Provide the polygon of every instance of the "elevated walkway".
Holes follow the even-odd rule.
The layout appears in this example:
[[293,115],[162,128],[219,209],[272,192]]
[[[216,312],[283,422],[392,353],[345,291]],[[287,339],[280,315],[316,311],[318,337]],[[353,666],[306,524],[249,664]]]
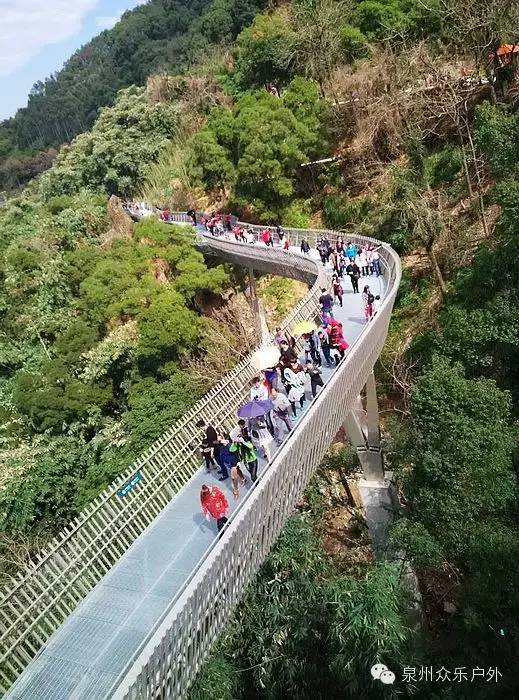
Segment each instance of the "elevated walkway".
[[[218,541],[214,525],[206,522],[200,510],[199,495],[201,483],[217,482],[215,477],[198,468],[174,494],[165,489],[164,506],[121,555],[71,612],[26,667],[6,697],[27,700],[95,700],[110,697],[181,697],[248,582],[262,561],[340,424],[352,409],[382,347],[400,274],[397,255],[388,250],[384,259],[385,277],[370,276],[365,282],[385,300],[378,317],[366,325],[359,294],[354,294],[345,280],[344,308],[335,307],[335,317],[342,321],[350,349],[338,369],[323,368],[324,388],[298,417],[295,429],[268,466],[260,459],[260,478],[252,490],[249,482],[236,502],[232,497],[229,481],[223,482],[231,509],[230,523]],[[234,263],[316,282],[304,303],[301,317],[314,317],[320,284],[327,278],[313,250],[311,259],[294,249],[289,253],[256,245],[241,244],[203,235],[200,242],[204,250]],[[222,408],[222,399],[217,392],[212,398],[215,423],[229,428],[233,423],[234,404]],[[245,376],[236,397],[238,406],[247,394],[251,371]],[[197,434],[195,414],[191,419],[192,432]],[[181,444],[174,459],[182,459]],[[192,453],[188,443],[186,457]]]

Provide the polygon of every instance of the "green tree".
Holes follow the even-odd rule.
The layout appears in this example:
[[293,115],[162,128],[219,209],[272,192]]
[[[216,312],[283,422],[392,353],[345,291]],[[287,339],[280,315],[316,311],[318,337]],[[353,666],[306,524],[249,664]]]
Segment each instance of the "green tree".
[[406,469],[403,475],[404,488],[410,504],[409,516],[423,524],[429,533],[441,541],[447,557],[462,557],[472,528],[479,522],[490,516],[506,515],[516,494],[516,482],[512,465],[513,435],[510,429],[510,394],[499,389],[493,381],[484,379],[467,379],[461,366],[441,357],[434,357],[431,365],[419,380],[412,393],[411,407],[413,418],[413,426],[401,457],[403,465],[412,465],[412,470]]
[[[18,532],[33,533],[43,530],[52,533],[69,522],[77,512],[75,498],[77,487],[87,468],[88,456],[83,439],[60,436],[49,439],[44,438],[33,444],[28,467],[26,463],[21,477],[12,479],[0,494],[0,531],[12,534]],[[7,461],[16,461],[16,457],[12,457]]]
[[149,360],[153,358],[166,360],[178,359],[194,347],[198,334],[198,318],[195,313],[186,307],[184,299],[177,291],[170,289],[164,289],[152,298],[150,304],[139,312],[137,316],[140,339],[138,347],[138,355],[145,360]]
[[185,414],[203,393],[204,388],[201,384],[180,370],[174,370],[167,380],[160,382],[150,377],[142,379],[133,385],[129,391],[128,400],[129,409],[125,414],[123,421],[127,432],[130,436],[132,450],[138,453],[142,452],[150,446],[154,440],[161,436],[175,421]]
[[390,669],[395,669],[407,660],[405,654],[411,636],[404,620],[406,594],[401,582],[399,566],[395,563],[386,563],[373,566],[359,579],[343,576],[333,581],[326,589],[327,605],[332,609],[327,644],[331,652],[330,664],[340,684],[354,697],[367,697],[372,689],[371,679],[368,674],[370,667],[376,662],[385,663]]
[[251,26],[244,29],[237,39],[235,53],[235,69],[237,82],[242,89],[255,89],[273,84],[279,90],[288,83],[292,75],[289,66],[294,36],[287,21],[281,15],[265,15],[261,14],[256,16]]
[[355,60],[369,56],[370,51],[368,42],[366,37],[359,28],[350,24],[346,24],[342,27],[341,34],[341,47],[343,55],[348,63],[353,63]]
[[193,143],[193,165],[195,170],[195,174],[201,179],[209,190],[223,192],[234,183],[236,176],[235,170],[232,161],[230,160],[228,151],[217,141],[217,137],[209,127],[200,131],[196,136]]
[[156,160],[178,128],[178,115],[175,106],[169,103],[149,104],[144,89],[132,87],[121,91],[115,105],[104,109],[90,132],[79,135],[70,145],[62,149],[52,169],[41,178],[40,191],[48,200],[58,195],[78,193],[83,188],[102,189],[109,194],[116,193],[127,195],[140,183],[148,164]]
[[353,20],[353,24],[357,26],[366,37],[371,40],[390,38],[403,38],[407,33],[410,27],[411,17],[404,7],[402,3],[397,0],[362,0],[355,9]]
[[295,0],[293,4],[292,26],[295,37],[293,47],[292,60],[300,73],[316,81],[319,86],[321,96],[324,97],[326,82],[342,58],[341,33],[344,24],[351,12],[352,6],[350,0]]
[[[232,197],[235,204],[243,208],[252,208],[255,216],[264,220],[277,220],[297,190],[297,180],[300,164],[326,147],[326,136],[323,126],[324,108],[320,102],[315,84],[300,78],[294,78],[280,99],[263,91],[244,95],[237,102],[232,111],[217,109],[211,114],[207,128],[195,151],[195,162],[198,166],[201,178],[208,192],[223,185],[215,180],[226,168],[219,169],[212,164],[206,165],[209,149],[204,152],[203,145],[205,141],[218,144],[218,157],[224,159],[225,164],[232,163],[236,174]],[[204,179],[204,171],[207,167],[207,174]]]
[[86,422],[90,413],[97,410],[104,411],[107,407],[111,398],[111,390],[105,387],[95,387],[80,381],[68,373],[66,367],[58,361],[48,361],[44,375],[32,374],[21,370],[15,377],[12,400],[14,405],[19,412],[27,416],[35,430],[39,432],[51,431],[55,433],[61,432],[77,420]]

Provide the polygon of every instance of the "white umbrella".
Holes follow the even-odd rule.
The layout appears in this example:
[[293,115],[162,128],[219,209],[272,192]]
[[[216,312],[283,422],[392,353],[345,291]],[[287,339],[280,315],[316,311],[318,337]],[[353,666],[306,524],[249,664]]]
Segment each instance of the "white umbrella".
[[254,352],[251,358],[251,364],[258,370],[263,370],[274,366],[278,363],[280,356],[280,351],[276,346],[271,345],[267,346],[263,346]]

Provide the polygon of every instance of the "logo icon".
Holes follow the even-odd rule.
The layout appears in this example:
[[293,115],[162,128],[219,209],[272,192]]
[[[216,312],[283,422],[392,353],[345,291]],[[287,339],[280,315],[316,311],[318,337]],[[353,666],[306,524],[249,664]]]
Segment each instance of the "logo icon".
[[393,684],[396,678],[394,673],[388,669],[386,665],[378,663],[371,667],[371,674],[374,680],[379,680],[386,685]]

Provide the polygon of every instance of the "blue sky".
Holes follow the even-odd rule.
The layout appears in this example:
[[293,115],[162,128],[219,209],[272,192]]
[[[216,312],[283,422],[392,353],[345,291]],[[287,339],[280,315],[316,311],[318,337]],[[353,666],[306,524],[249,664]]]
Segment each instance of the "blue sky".
[[144,0],[0,0],[0,120],[13,115],[18,108],[26,105],[28,94],[33,84],[61,68],[66,59],[78,48],[104,29],[112,27],[124,11],[143,4]]

